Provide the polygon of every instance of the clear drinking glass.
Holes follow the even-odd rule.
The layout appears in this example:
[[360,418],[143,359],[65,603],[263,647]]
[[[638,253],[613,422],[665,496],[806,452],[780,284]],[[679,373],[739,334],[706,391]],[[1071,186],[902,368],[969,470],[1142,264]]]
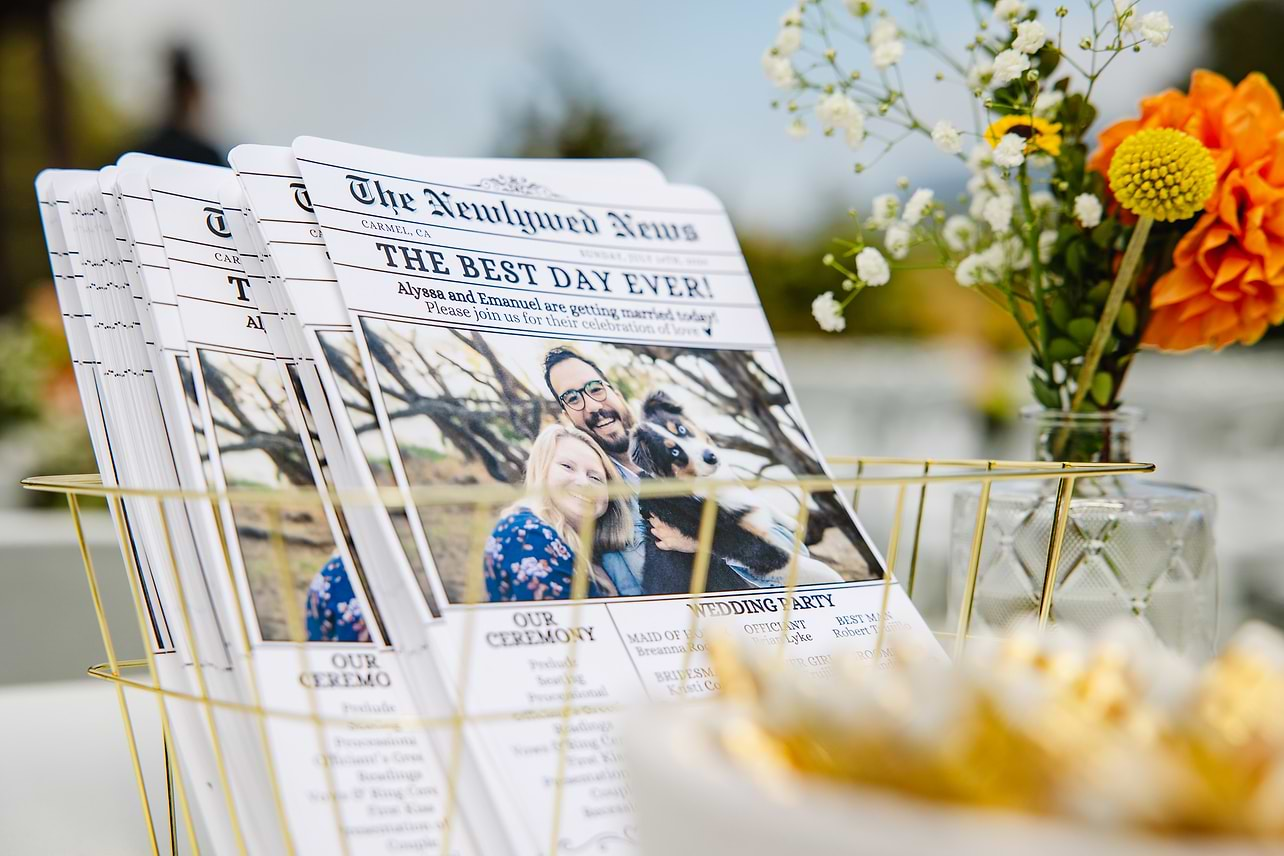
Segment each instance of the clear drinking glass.
[[[1217,639],[1218,578],[1213,536],[1215,497],[1201,490],[1129,475],[1078,480],[1071,505],[1052,598],[1051,621],[1093,632],[1119,616],[1130,617],[1174,650],[1198,660],[1213,655]],[[1000,635],[1037,615],[1055,509],[1056,481],[994,483],[987,513],[970,630],[978,635]],[[1132,434],[1142,415],[1129,407],[1107,413],[1076,414],[1033,407],[1021,413],[1036,429],[1035,457],[1043,461],[1130,462]],[[952,626],[956,625],[966,578],[980,489],[969,489],[954,495],[948,587]]]

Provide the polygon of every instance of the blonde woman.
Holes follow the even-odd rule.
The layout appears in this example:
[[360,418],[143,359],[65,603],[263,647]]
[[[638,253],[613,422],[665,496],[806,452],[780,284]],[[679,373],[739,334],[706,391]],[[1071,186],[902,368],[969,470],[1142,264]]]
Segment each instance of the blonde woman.
[[585,432],[558,423],[545,428],[533,442],[524,479],[529,494],[504,512],[487,542],[483,561],[489,601],[528,601],[570,598],[576,556],[583,548],[578,535],[586,519],[597,519],[591,553],[587,597],[613,596],[618,592],[601,566],[602,556],[627,548],[633,535],[632,515],[626,499],[608,498],[606,488],[617,483],[620,477],[597,443]]

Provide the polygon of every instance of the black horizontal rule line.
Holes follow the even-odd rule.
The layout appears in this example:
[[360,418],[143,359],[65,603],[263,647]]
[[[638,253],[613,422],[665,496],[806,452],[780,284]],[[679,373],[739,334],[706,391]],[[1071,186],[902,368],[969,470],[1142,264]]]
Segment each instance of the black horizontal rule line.
[[238,250],[225,244],[212,243],[184,237],[171,235],[161,235],[164,239],[214,248],[240,254]]
[[218,343],[211,343],[194,340],[190,343],[199,351],[205,351],[227,355],[248,356],[264,360],[270,360],[275,361],[275,355],[269,352]]
[[262,217],[256,215],[256,220],[261,223],[265,222],[272,223],[278,223],[302,225],[320,225],[316,220],[300,220],[289,218],[278,218]]
[[158,194],[200,202],[206,203],[212,205],[219,206],[220,204],[217,200],[213,200],[181,193],[152,187],[152,191],[153,197]]
[[318,247],[326,247],[324,241],[319,242],[315,240],[309,241],[277,240],[272,240],[267,242],[269,247],[280,244],[287,245],[311,246]]
[[[470,185],[454,185],[439,181],[378,172],[355,167],[350,167],[296,156],[296,161],[309,163],[338,170],[356,172],[384,178],[392,178],[426,186],[431,186],[482,193],[511,198],[528,200],[539,197]],[[633,210],[719,215],[726,214],[722,209],[680,208],[653,206],[629,205]],[[580,200],[557,196],[553,200],[570,204],[609,207],[626,207],[615,203]],[[670,186],[663,180],[653,184],[629,178],[620,178],[620,184],[639,185],[650,188],[665,188]]]
[[239,176],[247,176],[277,178],[283,178],[292,179],[296,181],[302,181],[302,176],[263,172],[245,170],[241,170],[233,167],[234,172]]
[[604,299],[624,301],[632,303],[665,303],[693,307],[738,308],[760,308],[758,303],[739,303],[705,302],[690,298],[662,298],[657,296],[641,295],[632,298],[621,295],[606,295],[595,292],[587,295],[571,292],[561,292],[544,289],[497,285],[493,283],[471,280],[459,280],[422,274],[416,274],[405,271],[369,267],[341,262],[335,262],[335,266],[340,266],[398,277],[405,276],[455,285],[474,286],[538,294],[554,298],[576,298],[598,300]]
[[[597,244],[589,244],[521,234],[507,235],[481,230],[446,225],[436,222],[430,223],[417,220],[404,219],[393,216],[326,205],[314,201],[314,207],[349,214],[360,217],[373,217],[399,223],[405,223],[444,230],[486,235],[502,240],[524,240],[609,250],[618,252],[627,251],[669,252],[693,255],[728,256],[742,257],[740,250],[732,251],[677,249],[622,248],[616,246]],[[322,228],[326,228],[325,224],[321,224]]]
[[601,335],[591,335],[545,331],[518,330],[469,322],[439,321],[413,318],[393,314],[361,311],[357,319],[371,318],[379,320],[449,329],[454,328],[479,330],[508,335],[545,339],[562,339],[597,342],[607,344],[632,344],[686,347],[696,350],[731,350],[754,351],[770,350],[775,346],[770,343],[731,343],[720,341],[707,346],[690,343],[685,340],[658,340],[611,338]]
[[[430,241],[412,239],[406,236],[393,233],[374,233],[335,226],[325,226],[321,228],[351,234],[372,237],[387,236],[401,242],[454,251],[482,254],[515,259],[528,259],[538,261],[580,265],[591,264],[601,267],[626,269],[655,272],[670,272],[674,269],[670,267],[650,267],[592,260],[551,258],[453,246]],[[701,274],[727,276],[748,276],[748,270],[737,271],[701,270]],[[643,250],[619,250],[616,252],[648,252]],[[278,241],[277,243],[306,243]]]
[[257,306],[225,301],[216,299],[184,294],[179,296],[181,300],[193,300],[201,302],[215,304],[239,309],[243,311],[259,314],[259,310]]

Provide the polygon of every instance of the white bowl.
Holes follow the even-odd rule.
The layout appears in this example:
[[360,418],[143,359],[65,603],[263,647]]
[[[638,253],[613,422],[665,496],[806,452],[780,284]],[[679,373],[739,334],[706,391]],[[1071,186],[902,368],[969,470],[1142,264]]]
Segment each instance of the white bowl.
[[642,849],[649,856],[706,856],[725,853],[740,856],[920,856],[939,852],[956,856],[1260,856],[1284,854],[1284,848],[1243,841],[1185,841],[1094,829],[1066,822],[1004,812],[946,806],[869,788],[842,786],[798,777],[781,786],[768,786],[728,758],[717,739],[716,725],[727,710],[714,702],[652,708],[629,722],[628,750]]

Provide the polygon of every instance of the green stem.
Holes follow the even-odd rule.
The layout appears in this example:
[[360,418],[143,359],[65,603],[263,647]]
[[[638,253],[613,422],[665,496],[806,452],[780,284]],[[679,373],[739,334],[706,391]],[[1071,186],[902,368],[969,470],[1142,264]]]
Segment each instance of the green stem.
[[[1036,355],[1042,364],[1049,350],[1050,338],[1050,331],[1044,297],[1042,264],[1039,257],[1039,232],[1030,193],[1027,163],[1021,162],[1019,184],[1028,226],[1027,245],[1031,254],[1030,277],[1031,289],[1038,328],[1041,353]],[[1045,366],[1049,371],[1051,367]]]
[[1086,397],[1125,298],[1139,267],[1146,242],[1154,220],[1148,216],[1141,216],[1129,240],[1122,263],[1114,281],[1078,376],[1075,393],[1071,405],[1071,412],[1077,411]]

